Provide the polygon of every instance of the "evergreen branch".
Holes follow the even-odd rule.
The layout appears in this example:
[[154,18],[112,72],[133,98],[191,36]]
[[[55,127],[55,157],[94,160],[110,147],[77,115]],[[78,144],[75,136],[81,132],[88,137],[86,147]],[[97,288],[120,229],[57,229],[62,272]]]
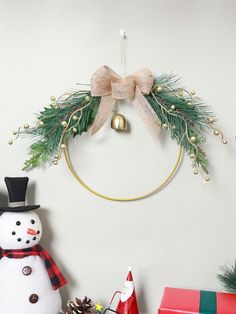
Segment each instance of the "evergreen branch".
[[236,293],[236,260],[232,266],[225,265],[220,268],[221,269],[221,273],[217,275],[218,280],[220,281],[226,291],[233,293]]
[[[38,117],[38,122],[36,127],[24,131],[23,134],[32,136],[35,142],[30,146],[29,151],[30,159],[25,161],[23,170],[28,170],[37,167],[46,162],[50,161],[52,155],[58,154],[63,134],[63,140],[69,138],[73,133],[73,136],[80,135],[88,130],[89,126],[93,123],[96,115],[100,99],[99,97],[91,97],[88,92],[78,92],[71,95],[68,103],[68,97],[63,101],[61,100],[51,107],[45,107]],[[61,122],[65,121],[67,122],[71,120],[67,127],[69,131],[64,133],[64,128]],[[80,114],[74,119],[70,119],[71,115],[76,111]]]

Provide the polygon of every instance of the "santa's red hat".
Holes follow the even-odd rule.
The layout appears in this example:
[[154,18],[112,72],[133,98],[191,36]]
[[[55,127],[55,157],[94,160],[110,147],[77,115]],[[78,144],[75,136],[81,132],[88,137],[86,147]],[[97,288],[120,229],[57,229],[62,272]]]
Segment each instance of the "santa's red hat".
[[132,268],[130,266],[128,269],[129,271],[126,280],[124,290],[123,290],[118,304],[116,310],[118,314],[139,314],[137,302],[134,285],[133,280],[132,272]]

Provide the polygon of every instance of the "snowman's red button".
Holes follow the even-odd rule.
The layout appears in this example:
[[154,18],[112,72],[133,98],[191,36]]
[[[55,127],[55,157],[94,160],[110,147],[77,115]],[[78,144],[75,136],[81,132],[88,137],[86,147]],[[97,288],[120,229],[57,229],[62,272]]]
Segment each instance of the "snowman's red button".
[[39,298],[37,294],[34,294],[30,295],[29,299],[30,303],[34,304],[38,302]]
[[32,268],[30,266],[27,266],[23,267],[22,271],[23,275],[28,276],[32,273]]

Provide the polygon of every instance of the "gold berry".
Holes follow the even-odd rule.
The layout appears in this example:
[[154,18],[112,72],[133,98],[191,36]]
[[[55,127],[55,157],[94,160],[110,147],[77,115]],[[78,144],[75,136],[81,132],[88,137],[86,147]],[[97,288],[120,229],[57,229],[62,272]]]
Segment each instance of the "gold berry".
[[218,130],[215,130],[214,133],[214,135],[218,136],[220,133]]
[[61,124],[64,128],[65,127],[67,126],[67,121],[62,121]]
[[171,110],[175,110],[176,109],[175,105],[171,105]]
[[27,129],[29,128],[29,124],[24,124],[24,128]]
[[85,95],[85,99],[88,103],[91,99],[91,98],[88,94],[86,97]]
[[175,130],[176,128],[176,126],[174,125],[172,125],[172,129]]
[[205,179],[205,181],[209,182],[210,181],[210,177],[208,175]]
[[190,95],[195,95],[196,94],[194,90],[193,89],[190,93],[192,94]]
[[208,121],[209,124],[213,124],[215,121],[213,118],[209,118]]
[[13,143],[13,140],[9,140],[8,143],[10,145],[14,144]]
[[60,146],[62,149],[66,148],[66,145],[65,144],[61,144]]
[[41,119],[39,122],[39,126],[44,126],[44,123]]
[[195,154],[191,153],[193,154],[190,154],[190,158],[193,159],[195,159]]
[[56,161],[55,159],[53,162],[54,165],[57,165],[58,163],[57,159]]
[[191,102],[187,102],[188,107],[189,106],[192,106],[193,103]]
[[52,96],[50,97],[51,101],[55,101],[56,99],[56,97],[54,96]]
[[55,105],[54,107],[55,109],[59,109],[59,105]]
[[227,144],[228,143],[226,139],[225,141],[224,139],[223,144]]
[[169,126],[165,123],[163,123],[162,126],[162,128],[167,129],[168,127]]
[[59,153],[58,155],[57,153],[54,158],[57,159],[61,158],[60,157]]
[[74,114],[72,118],[74,119],[72,120],[77,120],[79,118],[75,115]]
[[181,98],[183,95],[183,91],[181,91],[183,90],[179,91],[179,93],[178,93]]
[[13,135],[17,135],[18,132],[15,130],[13,131]]
[[194,143],[196,142],[196,137],[195,136],[191,136],[190,139],[191,142]]
[[198,170],[195,169],[194,172],[195,176],[196,175],[198,174]]
[[157,86],[157,91],[159,92],[163,90],[163,87],[161,86]]
[[73,127],[72,131],[75,133],[77,133],[77,128],[75,127]]

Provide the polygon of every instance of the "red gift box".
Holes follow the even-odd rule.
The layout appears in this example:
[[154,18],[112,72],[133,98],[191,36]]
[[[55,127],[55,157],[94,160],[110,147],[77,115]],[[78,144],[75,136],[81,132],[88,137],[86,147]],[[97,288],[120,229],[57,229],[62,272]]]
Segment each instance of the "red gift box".
[[214,292],[195,290],[180,289],[176,288],[170,288],[165,288],[158,314],[172,314],[176,313],[189,314],[236,314],[236,294],[222,293],[218,292]]

